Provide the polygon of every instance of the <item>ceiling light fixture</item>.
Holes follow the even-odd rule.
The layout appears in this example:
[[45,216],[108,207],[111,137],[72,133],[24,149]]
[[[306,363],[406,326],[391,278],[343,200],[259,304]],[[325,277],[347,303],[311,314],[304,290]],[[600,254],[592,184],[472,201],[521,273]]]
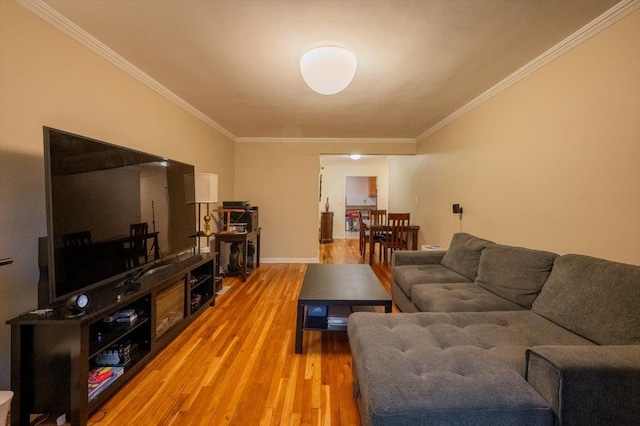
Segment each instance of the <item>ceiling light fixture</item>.
[[356,57],[349,51],[343,48],[334,46],[325,46],[312,49],[306,52],[300,59],[300,67],[303,78],[307,85],[313,90],[318,93],[326,95],[330,95],[338,93],[346,88],[351,82],[355,74],[357,63]]
[[350,157],[352,160],[359,160],[361,157],[361,155],[359,154],[351,154]]

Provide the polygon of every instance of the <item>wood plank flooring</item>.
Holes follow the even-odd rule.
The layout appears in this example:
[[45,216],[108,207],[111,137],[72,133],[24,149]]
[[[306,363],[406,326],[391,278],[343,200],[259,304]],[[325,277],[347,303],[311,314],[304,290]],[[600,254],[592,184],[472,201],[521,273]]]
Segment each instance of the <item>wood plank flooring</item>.
[[[111,425],[360,425],[357,405],[352,396],[351,354],[346,333],[304,332],[304,352],[300,356],[294,353],[296,302],[307,264],[262,264],[244,284],[237,278],[225,278],[224,283],[232,288],[216,300],[216,307],[210,308],[95,413],[88,424]],[[344,239],[321,245],[319,253],[321,263],[364,263],[358,251],[358,239]],[[389,291],[389,267],[376,263],[372,268],[385,287]]]

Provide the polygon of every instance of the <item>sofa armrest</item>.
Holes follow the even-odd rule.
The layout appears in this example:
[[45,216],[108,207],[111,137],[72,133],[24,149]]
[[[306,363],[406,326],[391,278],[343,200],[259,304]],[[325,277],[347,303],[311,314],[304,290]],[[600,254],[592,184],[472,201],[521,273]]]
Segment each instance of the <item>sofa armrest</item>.
[[625,425],[638,424],[640,413],[640,344],[626,346],[540,346],[531,348],[526,351],[526,369],[525,378],[533,388],[549,402],[559,425],[584,424],[608,424]]
[[415,250],[398,250],[393,252],[392,259],[392,266],[411,265],[440,264],[440,263],[446,252],[446,250],[425,251]]

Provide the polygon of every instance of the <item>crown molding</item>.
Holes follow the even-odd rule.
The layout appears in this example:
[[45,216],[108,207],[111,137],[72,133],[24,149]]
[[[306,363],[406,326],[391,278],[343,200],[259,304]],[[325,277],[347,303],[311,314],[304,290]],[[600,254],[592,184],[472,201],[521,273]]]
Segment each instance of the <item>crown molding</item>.
[[266,137],[236,137],[236,143],[325,143],[323,144],[335,143],[346,144],[344,143],[361,144],[381,143],[392,144],[415,144],[416,140],[413,138],[301,138],[288,138]]
[[623,0],[603,14],[510,75],[415,138],[282,138],[260,137],[237,137],[226,129],[158,82],[45,3],[37,0],[16,0],[16,2],[122,70],[233,141],[237,142],[252,143],[262,142],[269,143],[412,143],[419,142],[491,98],[582,43],[640,8],[640,0]]
[[75,24],[44,2],[36,0],[16,0],[16,2],[94,52],[172,102],[233,141],[237,138],[230,132],[164,86],[155,80],[104,44]]
[[623,0],[607,11],[571,35],[519,69],[459,109],[418,136],[415,141],[419,142],[496,95],[579,45],[640,8],[640,0]]

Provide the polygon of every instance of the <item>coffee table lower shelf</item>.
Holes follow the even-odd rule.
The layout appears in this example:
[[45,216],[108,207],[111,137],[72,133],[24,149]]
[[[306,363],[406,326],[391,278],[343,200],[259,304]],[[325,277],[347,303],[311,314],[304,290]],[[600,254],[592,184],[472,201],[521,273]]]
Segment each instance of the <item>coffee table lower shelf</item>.
[[[347,325],[328,325],[328,317],[318,316],[312,316],[308,315],[308,305],[304,304],[298,304],[298,322],[296,331],[295,352],[299,354],[302,353],[302,347],[303,331],[337,332],[347,332]],[[375,306],[380,306],[384,308],[385,313],[391,313],[391,303],[386,304],[366,305],[355,305],[350,307],[354,308],[357,307],[357,311],[365,311],[376,312]]]

